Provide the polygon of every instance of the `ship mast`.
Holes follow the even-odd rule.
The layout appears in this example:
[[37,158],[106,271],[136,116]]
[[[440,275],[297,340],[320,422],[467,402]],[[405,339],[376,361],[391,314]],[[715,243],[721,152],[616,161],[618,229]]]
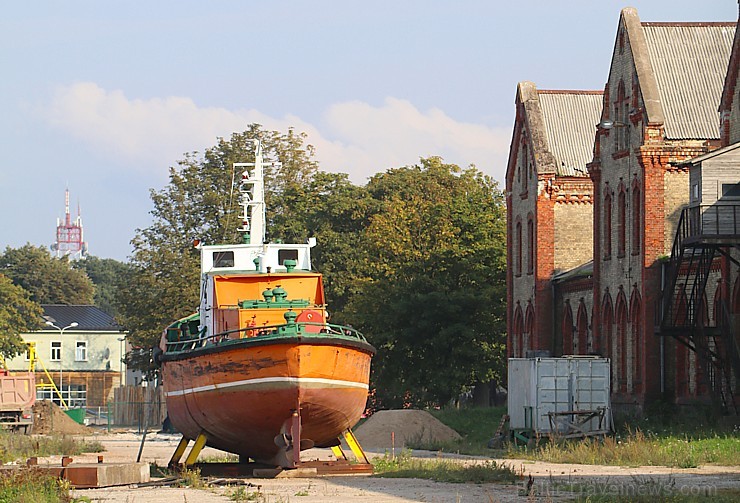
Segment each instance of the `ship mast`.
[[242,208],[241,220],[242,224],[237,230],[241,233],[244,244],[261,245],[266,241],[266,225],[264,193],[263,162],[262,146],[260,140],[254,140],[255,146],[255,163],[234,163],[234,169],[243,169],[239,189],[240,195],[239,203]]

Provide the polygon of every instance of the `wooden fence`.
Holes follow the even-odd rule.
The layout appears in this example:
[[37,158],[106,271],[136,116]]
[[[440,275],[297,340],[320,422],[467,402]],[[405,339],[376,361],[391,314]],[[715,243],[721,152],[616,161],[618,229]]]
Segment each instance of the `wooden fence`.
[[123,386],[114,389],[114,399],[108,406],[109,421],[111,426],[136,426],[141,430],[146,426],[151,429],[160,429],[167,414],[163,387],[153,387]]

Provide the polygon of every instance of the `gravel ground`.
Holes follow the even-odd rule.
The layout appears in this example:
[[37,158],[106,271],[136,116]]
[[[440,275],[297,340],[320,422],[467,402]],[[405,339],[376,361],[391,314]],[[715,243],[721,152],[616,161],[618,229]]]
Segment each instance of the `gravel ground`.
[[[740,489],[740,466],[727,467],[709,466],[692,469],[678,469],[662,467],[623,467],[542,463],[517,460],[502,460],[524,474],[521,482],[515,485],[487,484],[449,484],[416,479],[389,479],[356,475],[301,478],[247,479],[221,480],[218,485],[205,489],[166,487],[118,487],[72,491],[76,497],[85,496],[93,502],[127,503],[146,502],[177,503],[181,502],[202,503],[237,501],[254,501],[266,503],[304,503],[354,501],[359,503],[434,502],[503,502],[527,500],[525,486],[529,485],[540,501],[557,501],[573,499],[574,491],[584,494],[659,494],[669,490],[683,494],[710,494],[722,488]],[[102,453],[106,462],[122,462],[136,460],[142,436],[132,432],[110,434],[101,433],[84,438],[101,442],[107,450]],[[149,434],[142,452],[142,460],[162,466],[166,465],[180,438],[175,435]],[[312,449],[304,452],[304,460],[330,457],[330,451]],[[218,459],[226,454],[207,447],[199,459]],[[75,462],[93,461],[97,454],[75,456]],[[459,457],[462,463],[480,462],[475,457]],[[413,451],[414,456],[436,456],[433,452]],[[369,457],[383,454],[370,452]],[[236,499],[241,494],[245,499]]]

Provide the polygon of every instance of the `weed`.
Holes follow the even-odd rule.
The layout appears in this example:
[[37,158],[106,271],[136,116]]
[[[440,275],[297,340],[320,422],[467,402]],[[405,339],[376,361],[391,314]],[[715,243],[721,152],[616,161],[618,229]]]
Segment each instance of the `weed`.
[[5,473],[0,473],[0,501],[5,502],[61,503],[70,501],[69,488],[69,482],[60,481],[54,476],[36,469],[28,468],[23,468],[16,470],[11,470]]
[[227,497],[232,501],[238,502],[255,501],[260,501],[264,499],[262,493],[259,491],[248,491],[243,487],[238,487],[231,491],[226,493]]
[[180,479],[178,485],[182,487],[188,487],[196,489],[205,489],[209,487],[207,481],[202,478],[201,474],[199,469],[192,469],[184,468],[180,473]]
[[413,478],[428,479],[440,482],[465,483],[469,482],[476,483],[491,483],[495,482],[508,483],[514,482],[518,477],[517,473],[508,465],[491,460],[480,462],[469,462],[465,463],[453,460],[437,459],[424,459],[412,458],[409,450],[404,450],[397,456],[391,457],[386,454],[383,458],[377,458],[373,460],[375,475],[379,477],[398,478]]

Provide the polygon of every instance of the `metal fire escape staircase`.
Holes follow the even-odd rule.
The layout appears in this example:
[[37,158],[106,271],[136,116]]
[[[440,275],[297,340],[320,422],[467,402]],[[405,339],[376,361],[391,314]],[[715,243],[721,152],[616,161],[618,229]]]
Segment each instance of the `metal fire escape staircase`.
[[682,210],[672,249],[671,257],[666,269],[663,297],[663,305],[659,336],[670,336],[696,353],[708,386],[714,398],[719,401],[726,413],[738,414],[738,406],[734,391],[740,371],[740,353],[733,327],[729,298],[722,298],[718,304],[713,325],[709,322],[705,293],[714,259],[722,255],[740,267],[740,263],[729,251],[740,248],[740,206],[732,205],[687,207]]

